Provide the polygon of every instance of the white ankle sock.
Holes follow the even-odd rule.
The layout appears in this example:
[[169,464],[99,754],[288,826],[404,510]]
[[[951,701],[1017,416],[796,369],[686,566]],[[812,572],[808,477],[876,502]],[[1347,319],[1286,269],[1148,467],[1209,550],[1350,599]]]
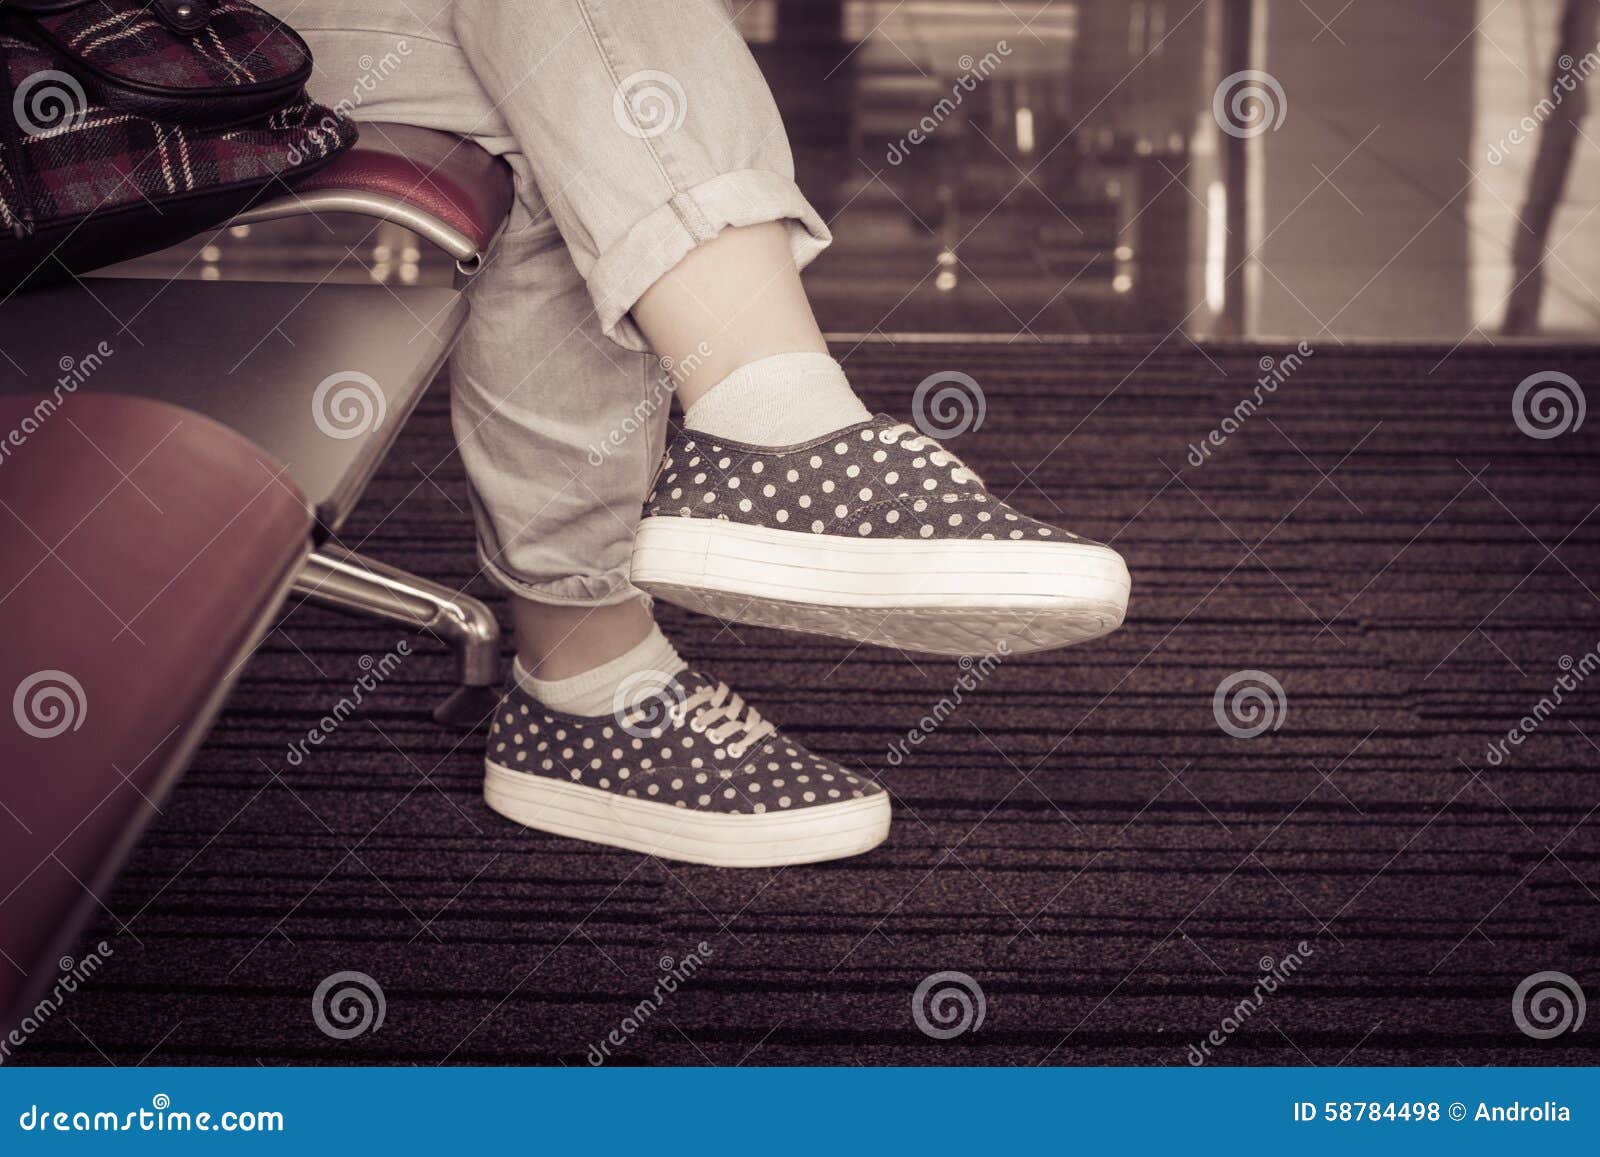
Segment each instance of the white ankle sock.
[[708,435],[759,446],[786,446],[807,441],[873,417],[854,393],[840,364],[826,353],[798,352],[775,355],[752,362],[732,372],[685,411],[685,427]]
[[514,665],[514,676],[525,691],[551,709],[573,715],[594,717],[613,713],[615,692],[624,679],[634,673],[647,670],[674,676],[688,666],[656,625],[647,637],[626,653],[588,671],[560,680],[542,680],[529,675],[519,656]]

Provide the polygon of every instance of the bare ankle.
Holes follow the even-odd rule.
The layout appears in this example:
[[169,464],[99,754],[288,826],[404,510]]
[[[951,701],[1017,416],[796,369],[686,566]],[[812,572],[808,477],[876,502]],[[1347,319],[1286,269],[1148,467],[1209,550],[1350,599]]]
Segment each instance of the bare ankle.
[[525,671],[542,680],[564,679],[588,671],[628,652],[650,634],[655,622],[643,599],[636,598],[620,604],[598,607],[579,607],[544,604],[518,598],[512,601],[511,614],[518,657]]
[[826,353],[826,344],[812,312],[793,259],[785,222],[771,222],[759,225],[724,229],[716,238],[697,247],[646,291],[632,309],[634,318],[657,355],[672,359],[674,384],[683,407],[693,405],[709,389],[739,367],[774,354],[798,352]]

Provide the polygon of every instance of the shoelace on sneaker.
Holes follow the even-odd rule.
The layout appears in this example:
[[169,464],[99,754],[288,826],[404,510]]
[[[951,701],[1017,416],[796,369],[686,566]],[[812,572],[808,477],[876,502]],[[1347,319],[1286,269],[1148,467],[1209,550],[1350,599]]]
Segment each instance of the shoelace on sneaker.
[[953,482],[982,486],[981,478],[934,439],[918,431],[908,423],[897,423],[879,432],[879,440],[886,444],[898,444],[911,451],[931,451],[929,458],[934,465],[941,467],[953,467],[951,475]]
[[[670,709],[670,715],[680,724],[688,717],[690,729],[705,733],[713,743],[726,746],[727,755],[738,760],[758,742],[776,733],[776,726],[763,718],[753,706],[749,706],[723,681],[713,685],[703,685]],[[743,732],[742,737],[731,744],[726,741]],[[720,721],[720,726],[712,727]]]

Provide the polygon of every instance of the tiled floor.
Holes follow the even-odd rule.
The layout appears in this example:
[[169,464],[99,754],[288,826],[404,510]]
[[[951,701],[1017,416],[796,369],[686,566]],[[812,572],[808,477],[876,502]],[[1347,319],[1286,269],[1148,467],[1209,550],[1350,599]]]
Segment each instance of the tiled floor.
[[[1118,333],[1454,340],[1499,334],[1512,288],[1524,279],[1512,262],[1512,243],[1531,226],[1530,179],[1550,93],[1588,67],[1581,59],[1562,72],[1556,40],[1561,0],[1409,0],[1401,5],[1305,0],[1299,3],[1026,0],[1009,4],[843,3],[832,26],[827,2],[796,5],[812,22],[782,38],[773,0],[741,4],[741,19],[787,119],[802,186],[836,233],[835,247],[807,276],[824,328],[836,332]],[[449,264],[398,232],[346,221],[335,233],[303,221],[230,235],[140,263],[159,274],[321,278],[341,256],[340,279],[448,280]],[[1600,334],[1600,142],[1582,129],[1549,231],[1541,329],[1565,337]],[[1229,84],[1227,21],[1253,11],[1257,26],[1246,62],[1263,76]],[[1239,94],[1266,102],[1272,127],[1233,118],[1226,100]]]

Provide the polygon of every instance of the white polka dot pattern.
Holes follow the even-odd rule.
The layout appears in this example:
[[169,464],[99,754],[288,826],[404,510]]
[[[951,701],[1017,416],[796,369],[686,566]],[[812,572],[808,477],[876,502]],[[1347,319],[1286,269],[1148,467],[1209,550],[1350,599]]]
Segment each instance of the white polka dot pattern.
[[[745,751],[718,721],[708,725],[700,713],[670,713],[645,735],[634,738],[614,716],[580,717],[553,713],[514,683],[496,712],[487,744],[487,758],[503,768],[677,808],[720,814],[759,814],[831,804],[883,794],[879,785],[811,752],[779,731]],[[680,675],[682,695],[674,697],[678,703],[693,699],[696,691],[715,684],[708,676],[689,670]]]
[[668,447],[657,482],[645,505],[644,517],[712,518],[803,533],[891,539],[1086,541],[1071,532],[1031,518],[991,495],[976,474],[931,438],[882,414],[871,421],[802,445],[775,449],[718,443],[692,431],[682,431]]

